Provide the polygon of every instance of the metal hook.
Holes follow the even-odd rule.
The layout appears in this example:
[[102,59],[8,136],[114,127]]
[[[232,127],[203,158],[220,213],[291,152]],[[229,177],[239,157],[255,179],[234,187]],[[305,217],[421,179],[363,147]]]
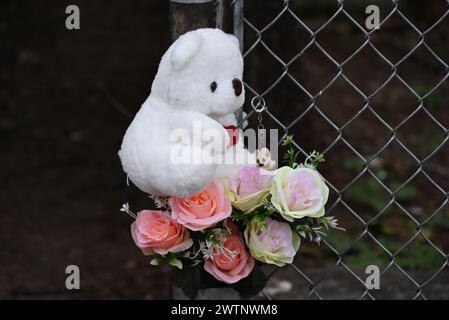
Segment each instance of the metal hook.
[[260,96],[254,96],[251,101],[251,105],[255,112],[260,113],[266,110],[266,104],[264,98]]

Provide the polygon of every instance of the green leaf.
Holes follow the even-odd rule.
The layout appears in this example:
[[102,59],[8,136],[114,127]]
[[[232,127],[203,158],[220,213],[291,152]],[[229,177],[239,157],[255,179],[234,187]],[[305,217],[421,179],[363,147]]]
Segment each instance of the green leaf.
[[299,155],[299,152],[297,151],[292,147],[291,146],[283,156],[284,162],[288,163],[288,166],[292,168],[296,168],[298,166],[297,159]]
[[178,268],[179,269],[183,269],[183,265],[181,261],[181,260],[178,259],[174,257],[172,259],[171,257],[168,261],[169,264]]
[[324,155],[322,153],[315,151],[314,150],[310,156],[310,161],[312,165],[312,166],[316,167],[321,163],[325,162]]
[[255,296],[260,293],[267,284],[268,278],[262,270],[256,265],[253,270],[248,277],[244,278],[232,286],[234,289],[239,292],[240,297],[243,299],[248,299]]
[[266,230],[267,226],[266,216],[262,215],[256,215],[254,218],[254,222],[257,224],[258,228],[262,231]]
[[282,145],[285,146],[289,145],[293,143],[293,135],[287,135],[283,141],[282,140]]
[[251,214],[246,214],[241,211],[237,210],[238,209],[233,209],[231,216],[231,218],[233,221],[238,223],[244,226],[248,224],[251,220],[254,214],[254,212],[250,213]]
[[202,265],[198,265],[194,266],[187,266],[181,270],[176,268],[174,279],[174,285],[181,289],[186,296],[192,300],[196,298],[201,285],[201,271]]
[[230,285],[225,283],[218,280],[209,273],[207,272],[203,269],[200,270],[201,280],[200,289],[220,288],[229,287],[230,287]]
[[150,262],[150,264],[154,266],[158,266],[162,264],[163,263],[163,259],[158,257],[157,258],[153,258]]

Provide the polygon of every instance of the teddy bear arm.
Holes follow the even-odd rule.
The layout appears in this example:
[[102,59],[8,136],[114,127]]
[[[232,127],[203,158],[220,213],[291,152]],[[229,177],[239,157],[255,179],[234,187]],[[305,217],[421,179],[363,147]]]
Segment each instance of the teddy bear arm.
[[[192,144],[198,147],[203,148],[207,147],[216,154],[220,154],[225,152],[231,141],[228,133],[222,125],[213,119],[207,116],[197,112],[187,111],[182,112],[178,112],[170,118],[170,125],[172,130],[181,129],[181,132],[187,133],[189,138],[187,144]],[[184,139],[180,139],[179,143],[186,144]]]
[[[207,163],[180,163],[176,161],[168,161],[165,165],[163,170],[153,177],[152,182],[153,186],[159,191],[159,193],[173,196],[181,198],[197,194],[206,188],[210,184],[215,172],[216,166],[213,162]],[[192,148],[187,146],[184,148]],[[187,150],[185,151],[189,152],[192,150]]]
[[216,121],[223,126],[237,126],[237,118],[235,114],[236,113],[231,113],[224,116],[222,116],[217,118]]
[[236,113],[232,113],[224,116],[219,117],[215,120],[218,122],[223,126],[240,126],[241,129],[245,129],[248,125],[248,115],[246,112],[242,111],[241,116],[242,114],[243,123],[239,124],[238,118]]

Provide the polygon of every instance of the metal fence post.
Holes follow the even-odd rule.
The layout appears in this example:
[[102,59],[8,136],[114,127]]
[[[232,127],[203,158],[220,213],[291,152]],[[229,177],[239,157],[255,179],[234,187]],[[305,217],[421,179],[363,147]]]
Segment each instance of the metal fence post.
[[243,12],[244,1],[242,0],[234,0],[233,5],[233,28],[234,34],[239,40],[240,45],[240,49],[243,54],[244,50],[244,10]]
[[169,0],[169,21],[172,40],[173,42],[181,35],[189,31],[200,28],[211,27],[216,27],[215,0]]
[[[232,9],[233,23],[232,28],[233,26],[233,34],[237,37],[239,41],[240,51],[244,54],[244,12],[243,8],[244,2],[243,0],[233,0],[232,3],[233,8]],[[243,108],[240,108],[236,113],[237,118],[238,120],[239,126],[243,126],[244,118]]]

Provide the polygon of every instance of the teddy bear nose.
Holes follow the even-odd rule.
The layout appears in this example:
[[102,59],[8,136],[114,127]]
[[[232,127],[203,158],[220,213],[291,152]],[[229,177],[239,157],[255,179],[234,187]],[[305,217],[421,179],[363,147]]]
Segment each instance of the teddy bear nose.
[[235,78],[232,81],[232,83],[234,90],[236,96],[239,97],[242,92],[242,83],[239,79]]

